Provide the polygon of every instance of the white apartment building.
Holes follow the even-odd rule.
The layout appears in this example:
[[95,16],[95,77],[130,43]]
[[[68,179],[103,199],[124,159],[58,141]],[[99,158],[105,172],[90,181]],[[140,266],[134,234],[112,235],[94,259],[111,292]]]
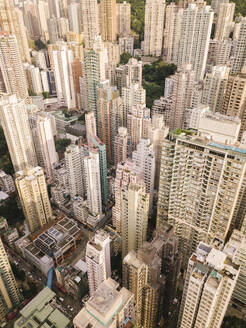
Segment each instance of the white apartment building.
[[70,195],[72,198],[76,196],[80,196],[84,197],[86,193],[84,182],[85,182],[84,171],[84,148],[77,145],[70,145],[66,148],[65,155],[65,160],[66,168],[68,175],[68,180]]
[[80,14],[80,4],[76,2],[71,2],[68,6],[68,14],[69,26],[69,30],[78,34],[81,32]]
[[37,165],[37,160],[33,141],[31,131],[29,126],[28,117],[25,105],[25,101],[17,99],[16,95],[3,95],[0,99],[0,116],[1,124],[3,128],[5,137],[7,142],[8,148],[15,171],[23,170],[27,165]]
[[228,39],[232,30],[234,13],[235,9],[235,3],[225,3],[221,2],[219,6],[218,11],[218,15],[216,21],[215,39],[217,40],[221,40]]
[[118,164],[118,163],[123,162],[127,159],[127,148],[128,138],[127,129],[124,127],[119,127],[118,130],[118,134],[115,136],[114,141],[114,164],[116,168]]
[[22,60],[20,52],[18,43],[15,35],[10,35],[7,33],[2,33],[0,36],[0,66],[1,70],[0,85],[0,92],[5,93],[16,94],[17,97],[23,99],[28,97],[28,88],[23,66]]
[[76,104],[76,97],[74,87],[74,83],[72,73],[72,64],[74,60],[74,55],[72,50],[68,48],[67,44],[63,42],[59,42],[54,45],[50,45],[49,52],[50,59],[52,63],[52,67],[54,71],[55,82],[56,86],[57,97],[60,104],[64,104],[70,109],[75,108]]
[[86,257],[87,271],[89,283],[89,288],[90,296],[94,295],[101,283],[102,283],[106,280],[111,277],[111,273],[110,250],[110,244],[111,240],[108,234],[102,230],[98,231],[93,238],[94,239],[89,240],[86,247]]
[[225,253],[204,243],[200,243],[197,248],[196,252],[190,257],[186,274],[184,287],[179,317],[178,327],[183,328],[196,328],[205,326],[209,327],[220,328],[230,300],[237,281],[239,272],[238,267],[232,263]]
[[231,70],[232,74],[238,73],[241,72],[242,69],[245,64],[246,56],[246,19],[245,17],[241,20],[240,25],[240,27],[238,35],[238,37],[234,54],[232,61],[232,68]]
[[99,31],[99,20],[98,7],[97,0],[82,0],[80,1],[81,5],[81,11],[83,26],[85,45],[86,48],[92,48],[94,41],[95,43],[96,37],[100,34]]
[[41,167],[36,166],[38,167],[28,168],[23,171],[16,172],[16,179],[15,181],[20,200],[24,214],[28,224],[30,232],[33,232],[37,230],[47,223],[52,220],[52,212],[49,199],[44,173]]
[[0,189],[5,192],[9,194],[10,193],[14,193],[16,189],[15,188],[14,180],[13,179],[11,175],[5,173],[4,171],[0,170]]
[[130,35],[131,31],[131,4],[125,1],[122,3],[117,3],[116,6],[116,18],[117,34],[119,35],[123,35],[125,36]]
[[222,111],[223,101],[225,95],[226,87],[229,76],[230,69],[226,66],[214,66],[211,73],[207,73],[204,79],[204,87],[203,87],[201,103],[205,105],[208,105],[211,111],[214,112],[220,112]]
[[132,156],[132,160],[134,161],[135,165],[135,170],[140,177],[141,177],[144,182],[146,187],[146,191],[149,195],[149,208],[151,213],[153,202],[154,187],[155,171],[155,154],[153,145],[150,141],[150,139],[140,139],[140,140],[135,151],[133,151]]
[[[175,226],[180,243],[180,250],[183,254],[183,260],[187,259],[196,248],[200,241],[205,241],[209,242],[216,237],[224,240],[230,230],[234,227],[241,228],[242,222],[244,215],[241,208],[243,205],[243,192],[245,184],[246,156],[246,149],[235,144],[226,144],[226,139],[232,139],[226,131],[230,124],[229,120],[225,123],[220,123],[222,131],[218,131],[218,123],[221,118],[218,118],[218,121],[208,120],[206,137],[196,136],[190,137],[172,134],[164,140],[162,152],[158,204],[157,225],[166,220],[171,224]],[[238,132],[238,122],[231,122],[233,127],[234,133]],[[214,125],[213,138],[208,138],[209,130]],[[218,141],[221,137],[223,142]]]
[[92,149],[89,150],[89,154],[84,157],[84,167],[86,187],[87,201],[87,203],[90,214],[94,215],[94,216],[103,214],[102,213],[102,200],[101,191],[100,174],[99,153],[97,149],[90,148]]
[[145,18],[144,41],[144,55],[146,56],[150,55],[158,57],[162,55],[163,41],[164,20],[165,14],[165,0],[147,0],[145,6]]

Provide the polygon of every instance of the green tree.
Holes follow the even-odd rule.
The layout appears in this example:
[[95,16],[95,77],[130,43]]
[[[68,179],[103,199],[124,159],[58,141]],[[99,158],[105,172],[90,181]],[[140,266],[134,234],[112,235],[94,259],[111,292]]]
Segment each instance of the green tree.
[[2,127],[0,127],[0,169],[4,171],[8,174],[12,174],[11,175],[15,172],[14,171],[9,153],[7,144]]
[[14,227],[17,223],[21,223],[22,224],[25,218],[24,219],[24,215],[22,211],[18,206],[17,202],[17,198],[16,194],[5,201],[1,207],[0,205],[0,216],[2,216],[6,218],[9,225]]
[[44,98],[45,99],[46,99],[50,98],[50,93],[48,92],[43,92],[42,94]]
[[26,276],[24,271],[19,269],[13,262],[11,265],[11,266],[13,273],[16,279],[20,281],[25,281]]
[[65,152],[67,145],[68,147],[71,143],[71,140],[66,138],[62,138],[64,139],[59,139],[55,141],[56,151],[59,153]]
[[40,39],[36,40],[35,41],[35,46],[36,50],[48,49],[47,48],[47,47],[45,43]]
[[124,53],[120,55],[120,64],[127,64],[130,58],[131,58],[131,54],[127,52],[128,53]]
[[37,93],[34,92],[30,89],[28,89],[28,93],[30,97],[33,96],[37,96]]
[[224,320],[221,328],[246,328],[246,323],[245,321],[234,316],[228,316],[230,317],[225,317],[225,319]]

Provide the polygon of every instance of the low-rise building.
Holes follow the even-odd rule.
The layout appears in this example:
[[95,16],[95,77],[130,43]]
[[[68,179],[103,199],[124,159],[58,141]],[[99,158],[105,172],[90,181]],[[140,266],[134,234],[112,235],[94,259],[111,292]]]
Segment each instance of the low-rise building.
[[14,324],[14,328],[27,328],[25,327],[32,328],[42,328],[46,327],[59,328],[68,328],[72,327],[72,324],[69,318],[68,318],[57,308],[56,299],[56,295],[50,288],[46,287],[19,312],[21,316],[16,320]]

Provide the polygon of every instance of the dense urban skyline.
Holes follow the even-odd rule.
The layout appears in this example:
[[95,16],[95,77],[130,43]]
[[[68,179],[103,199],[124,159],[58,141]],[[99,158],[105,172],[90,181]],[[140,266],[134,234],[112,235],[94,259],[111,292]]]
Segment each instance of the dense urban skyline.
[[246,327],[246,20],[246,9],[240,0],[145,0],[0,0],[0,323],[3,327],[112,328],[206,328]]

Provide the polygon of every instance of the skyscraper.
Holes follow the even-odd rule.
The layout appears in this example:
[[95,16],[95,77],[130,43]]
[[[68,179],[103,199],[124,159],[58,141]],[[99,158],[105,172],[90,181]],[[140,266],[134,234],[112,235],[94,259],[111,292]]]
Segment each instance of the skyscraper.
[[246,128],[246,119],[245,115],[246,109],[245,101],[246,93],[246,67],[244,67],[241,72],[235,75],[230,75],[227,82],[226,89],[224,94],[223,103],[221,111],[224,114],[234,117],[239,117],[241,120],[241,127],[239,136],[239,140],[241,140],[242,135]]
[[100,30],[101,34],[104,41],[115,42],[116,40],[116,32],[117,34],[116,25],[116,0],[102,0],[99,5],[99,10]]
[[65,159],[66,167],[68,174],[68,178],[70,194],[72,198],[76,196],[80,196],[84,197],[86,192],[84,182],[85,182],[84,173],[84,148],[77,145],[71,145],[66,148],[65,155]]
[[0,91],[3,93],[11,93],[16,94],[18,98],[26,98],[28,95],[28,89],[25,75],[18,44],[17,40],[15,35],[10,35],[4,32],[0,33]]
[[31,61],[30,56],[28,42],[27,37],[26,28],[24,24],[23,15],[22,11],[18,8],[14,6],[14,4],[13,0],[1,0],[0,3],[0,21],[1,31],[5,32],[9,34],[15,34],[18,41],[19,50],[21,54],[22,60],[30,62]]
[[218,16],[216,22],[215,40],[221,40],[228,39],[230,35],[232,29],[233,19],[235,8],[235,3],[221,3],[219,6],[218,12]]
[[117,33],[119,35],[130,35],[131,29],[131,4],[125,1],[122,3],[117,3],[116,6]]
[[76,99],[72,74],[72,64],[74,60],[74,55],[73,51],[69,48],[67,44],[63,42],[60,42],[49,46],[49,54],[52,65],[51,66],[54,71],[55,81],[56,85],[57,97],[60,104],[64,104],[69,108],[67,109],[75,108],[76,104]]
[[232,74],[239,73],[240,73],[243,68],[244,64],[245,66],[246,54],[246,19],[245,17],[241,20],[240,25],[240,26],[238,38],[236,43],[236,47],[234,53],[232,64],[231,72]]
[[13,307],[13,306],[18,305],[22,299],[21,295],[17,286],[8,258],[8,256],[4,248],[1,238],[0,239],[0,320],[1,322],[5,322],[5,317],[9,310],[10,311]]
[[96,125],[96,121],[94,112],[89,112],[85,114],[86,132],[86,136],[88,145],[90,146],[90,138],[93,137],[97,136]]
[[68,6],[68,13],[69,27],[70,31],[72,31],[78,34],[81,32],[80,15],[80,4],[75,2],[71,2]]
[[195,77],[195,73],[192,69],[190,64],[186,64],[179,72],[169,78],[169,81],[172,82],[172,99],[170,116],[170,120],[168,125],[171,131],[182,127],[184,119],[184,113],[185,109],[191,107],[192,96],[192,92],[194,87]]
[[221,112],[222,110],[223,101],[225,94],[226,87],[230,69],[228,67],[224,66],[214,66],[212,67],[212,71],[211,73],[207,73],[204,79],[204,85],[202,95],[201,103],[205,105],[209,105],[210,110],[214,112]]
[[149,208],[149,194],[146,193],[146,188],[143,182],[139,181],[140,182],[132,183],[130,182],[128,186],[123,186],[121,193],[121,229],[122,251],[122,259],[127,255],[129,251],[133,250],[137,251],[141,246],[144,241],[146,241],[147,235],[148,218]]
[[99,155],[99,151],[96,149],[90,149],[88,155],[86,155],[84,159],[85,177],[87,193],[87,203],[89,210],[92,215],[101,215],[102,213],[101,187],[100,172]]
[[25,100],[17,100],[16,95],[4,95],[0,100],[0,116],[1,122],[4,132],[11,158],[15,171],[23,170],[27,165],[37,166],[37,160],[34,146],[31,131],[29,125],[27,112],[25,106]]
[[87,244],[86,251],[86,260],[89,285],[90,296],[93,296],[100,285],[102,283],[106,280],[111,277],[111,273],[110,250],[110,243],[111,241],[108,234],[102,230],[97,232],[93,238],[93,239],[89,240]]
[[114,142],[114,164],[116,168],[118,164],[118,163],[123,162],[127,159],[127,146],[128,140],[127,129],[124,127],[119,127],[118,129],[118,133],[115,137]]
[[179,9],[171,4],[169,8],[170,16],[167,21],[166,30],[166,41],[164,41],[164,52],[167,60],[177,65],[179,70],[186,64],[191,64],[192,68],[195,72],[195,80],[200,81],[204,76],[205,70],[209,46],[210,37],[214,13],[209,5],[207,7],[205,2],[203,3],[193,3],[189,4],[187,9]]
[[[33,138],[35,149],[37,156],[38,163],[45,171],[45,172],[50,179],[52,178],[52,169],[53,165],[58,161],[58,156],[56,151],[53,132],[52,127],[52,121],[50,116],[44,113],[39,112],[33,113],[28,113],[30,126]],[[32,107],[34,106],[29,104],[28,109],[29,112],[29,106]]]
[[220,328],[234,289],[239,273],[238,266],[234,265],[230,261],[226,262],[227,256],[225,253],[204,243],[200,243],[195,253],[191,256],[188,264],[179,316],[178,327],[186,328],[199,327],[206,325],[216,328]]
[[[216,237],[224,240],[231,229],[235,226],[240,228],[243,218],[245,214],[242,208],[245,178],[246,158],[240,148],[233,148],[233,146],[222,146],[228,142],[232,144],[236,141],[237,134],[232,141],[226,131],[235,131],[238,135],[238,121],[234,121],[224,116],[220,129],[224,129],[224,135],[218,131],[218,125],[220,120],[215,118],[206,123],[207,127],[207,131],[203,128],[204,137],[198,138],[196,135],[188,140],[185,136],[178,136],[172,133],[163,143],[160,178],[157,221],[157,225],[166,220],[171,224],[175,226],[179,239],[180,250],[183,255],[183,260],[191,255],[200,241],[210,241]],[[207,139],[214,128],[216,132],[213,135],[213,142]],[[228,175],[232,178],[231,183],[228,185]],[[234,172],[238,172],[234,176]],[[223,125],[227,122],[226,126]]]
[[83,24],[85,43],[85,47],[88,48],[92,48],[93,44],[96,40],[96,38],[99,34],[99,20],[97,0],[80,0],[81,6],[81,12]]
[[44,173],[41,167],[30,167],[22,171],[18,171],[16,174],[16,179],[15,181],[20,200],[24,214],[28,224],[30,232],[34,232],[47,223],[52,220],[52,212],[46,185]]
[[161,56],[162,52],[163,40],[164,20],[165,14],[165,0],[147,0],[145,6],[145,18],[144,41],[144,55],[146,56],[151,55],[156,57]]

